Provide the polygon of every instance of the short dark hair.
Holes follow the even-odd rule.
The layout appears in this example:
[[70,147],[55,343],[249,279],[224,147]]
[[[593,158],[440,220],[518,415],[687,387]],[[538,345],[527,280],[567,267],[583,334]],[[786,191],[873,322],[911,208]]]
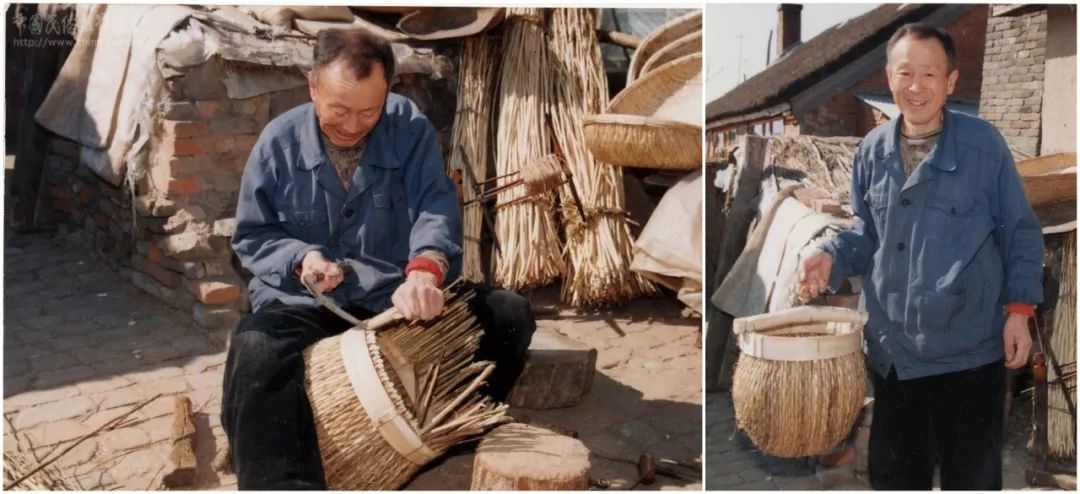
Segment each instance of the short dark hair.
[[361,80],[371,75],[374,61],[381,64],[388,87],[394,77],[395,61],[391,45],[384,39],[357,27],[349,29],[324,29],[318,32],[313,55],[312,73],[339,60],[344,61],[357,79]]
[[944,30],[938,27],[922,22],[905,24],[896,31],[889,40],[887,44],[887,56],[889,56],[895,44],[905,37],[912,37],[916,39],[935,39],[941,44],[947,56],[948,64],[950,71],[956,68],[956,54],[955,45],[951,36]]

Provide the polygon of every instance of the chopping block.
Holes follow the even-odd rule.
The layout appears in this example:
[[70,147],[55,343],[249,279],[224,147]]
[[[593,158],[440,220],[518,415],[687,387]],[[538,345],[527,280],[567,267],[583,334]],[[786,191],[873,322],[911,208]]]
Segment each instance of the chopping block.
[[553,329],[541,328],[536,331],[526,355],[524,368],[506,402],[515,407],[536,410],[569,407],[580,404],[584,397],[590,391],[595,371],[597,356],[596,349],[559,333]]
[[582,491],[588,489],[590,467],[590,452],[581,441],[543,428],[517,423],[502,425],[490,433],[481,441],[474,458],[471,490],[519,491],[524,490],[575,490]]

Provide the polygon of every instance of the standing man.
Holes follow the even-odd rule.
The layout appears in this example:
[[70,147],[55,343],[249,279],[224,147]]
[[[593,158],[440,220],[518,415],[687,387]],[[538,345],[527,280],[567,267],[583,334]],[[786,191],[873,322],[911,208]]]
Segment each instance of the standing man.
[[[459,274],[461,257],[461,221],[455,190],[444,170],[433,127],[410,100],[388,92],[395,66],[390,44],[361,30],[322,30],[317,37],[309,83],[312,102],[290,110],[267,124],[251,154],[242,177],[232,247],[245,267],[254,274],[249,286],[254,312],[241,320],[231,338],[224,379],[222,416],[240,489],[326,489],[311,408],[304,390],[303,350],[318,340],[344,332],[351,325],[317,304],[300,280],[310,272],[323,275],[316,287],[358,318],[365,319],[392,306],[410,320],[436,318],[445,302],[440,287]],[[504,400],[521,370],[535,324],[528,301],[515,294],[479,286],[470,307],[485,331],[477,358],[497,363],[485,392],[496,400]]]
[[850,199],[856,216],[853,228],[828,241],[801,261],[800,296],[805,302],[828,288],[835,293],[844,277],[863,275],[863,304],[870,317],[864,333],[875,398],[869,449],[869,479],[874,489],[932,489],[935,462],[940,461],[941,489],[1000,489],[1005,367],[1018,369],[1027,363],[1031,342],[1027,321],[1042,300],[1041,280],[1043,248],[1041,228],[1028,203],[1007,144],[995,128],[983,120],[944,109],[959,76],[953,42],[947,33],[928,24],[908,24],[899,29],[887,43],[887,75],[890,89],[902,116],[871,131],[856,151]]

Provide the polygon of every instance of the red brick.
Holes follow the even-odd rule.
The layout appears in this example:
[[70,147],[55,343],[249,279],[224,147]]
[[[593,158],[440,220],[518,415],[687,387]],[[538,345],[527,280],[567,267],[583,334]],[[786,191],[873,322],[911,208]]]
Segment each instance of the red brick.
[[188,289],[198,300],[204,304],[211,305],[221,305],[235,301],[240,298],[240,287],[236,282],[229,281],[205,279],[203,280],[192,280],[188,281]]
[[234,135],[235,142],[234,147],[235,150],[244,154],[249,153],[257,141],[259,135],[251,134]]
[[186,156],[193,156],[203,154],[204,145],[203,138],[199,137],[188,137],[184,138],[166,138],[162,139],[158,152],[161,154],[181,157]]
[[88,187],[87,187],[80,190],[78,196],[80,204],[86,204],[90,202],[94,198],[95,194],[94,190]]
[[215,116],[221,108],[221,103],[218,101],[209,100],[205,101],[200,101],[196,102],[196,109],[202,119],[208,120]]
[[160,248],[156,245],[150,244],[147,250],[147,257],[150,262],[155,263],[160,263],[162,259],[162,252]]
[[174,179],[169,181],[167,185],[166,190],[169,195],[190,195],[198,193],[200,189],[200,185],[198,180],[193,178],[187,179]]
[[203,122],[191,121],[186,121],[164,120],[163,125],[166,136],[176,138],[199,137],[205,136],[209,134],[209,128],[207,124]]

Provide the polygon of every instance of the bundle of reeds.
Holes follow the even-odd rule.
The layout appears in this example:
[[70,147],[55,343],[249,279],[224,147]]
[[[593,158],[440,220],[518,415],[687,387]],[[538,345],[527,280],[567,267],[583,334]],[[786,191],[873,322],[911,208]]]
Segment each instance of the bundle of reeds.
[[[450,168],[462,171],[465,205],[463,209],[463,241],[462,278],[482,282],[485,278],[482,255],[483,202],[479,201],[474,186],[486,179],[490,145],[492,102],[494,98],[494,76],[499,62],[496,41],[484,34],[467,37],[462,51],[457,107],[452,136]],[[465,170],[466,165],[470,167],[471,171]]]
[[[534,161],[551,153],[551,140],[545,115],[549,89],[550,63],[544,32],[543,10],[535,8],[512,8],[508,10],[502,50],[503,59],[500,71],[500,103],[498,120],[496,154],[496,172],[498,176],[512,176]],[[546,193],[525,198],[526,192],[522,187],[509,187],[499,192],[496,207],[496,229],[501,248],[495,258],[494,276],[496,283],[510,290],[518,290],[545,285],[553,281],[565,270],[554,215],[556,197],[554,193]],[[512,179],[503,177],[497,185],[503,185]]]
[[1050,455],[1063,459],[1076,458],[1076,424],[1070,412],[1069,403],[1076,404],[1076,291],[1076,231],[1067,234],[1062,251],[1060,280],[1057,304],[1054,312],[1050,347],[1061,366],[1066,367],[1059,376],[1052,365],[1047,368],[1049,384],[1047,401],[1048,409],[1048,439]]
[[[633,241],[624,208],[625,201],[621,168],[597,161],[586,146],[583,128],[586,115],[602,112],[608,103],[608,91],[592,11],[588,9],[558,8],[550,15],[548,39],[552,66],[550,109],[551,124],[558,151],[568,167],[578,193],[576,198],[568,183],[562,187],[562,219],[566,235],[565,255],[567,270],[562,289],[562,300],[575,307],[618,304],[644,294],[656,294],[656,288],[642,276],[630,270]],[[579,200],[587,218],[583,218],[571,201]]]
[[454,445],[473,438],[506,421],[506,405],[493,403],[477,392],[495,367],[491,362],[473,362],[482,332],[468,305],[473,292],[457,290],[450,292],[444,313],[435,320],[422,323],[389,322],[383,313],[369,321],[366,328],[355,327],[340,335],[322,340],[305,351],[305,387],[312,408],[327,486],[331,489],[360,490],[393,489],[402,486],[424,465]]

